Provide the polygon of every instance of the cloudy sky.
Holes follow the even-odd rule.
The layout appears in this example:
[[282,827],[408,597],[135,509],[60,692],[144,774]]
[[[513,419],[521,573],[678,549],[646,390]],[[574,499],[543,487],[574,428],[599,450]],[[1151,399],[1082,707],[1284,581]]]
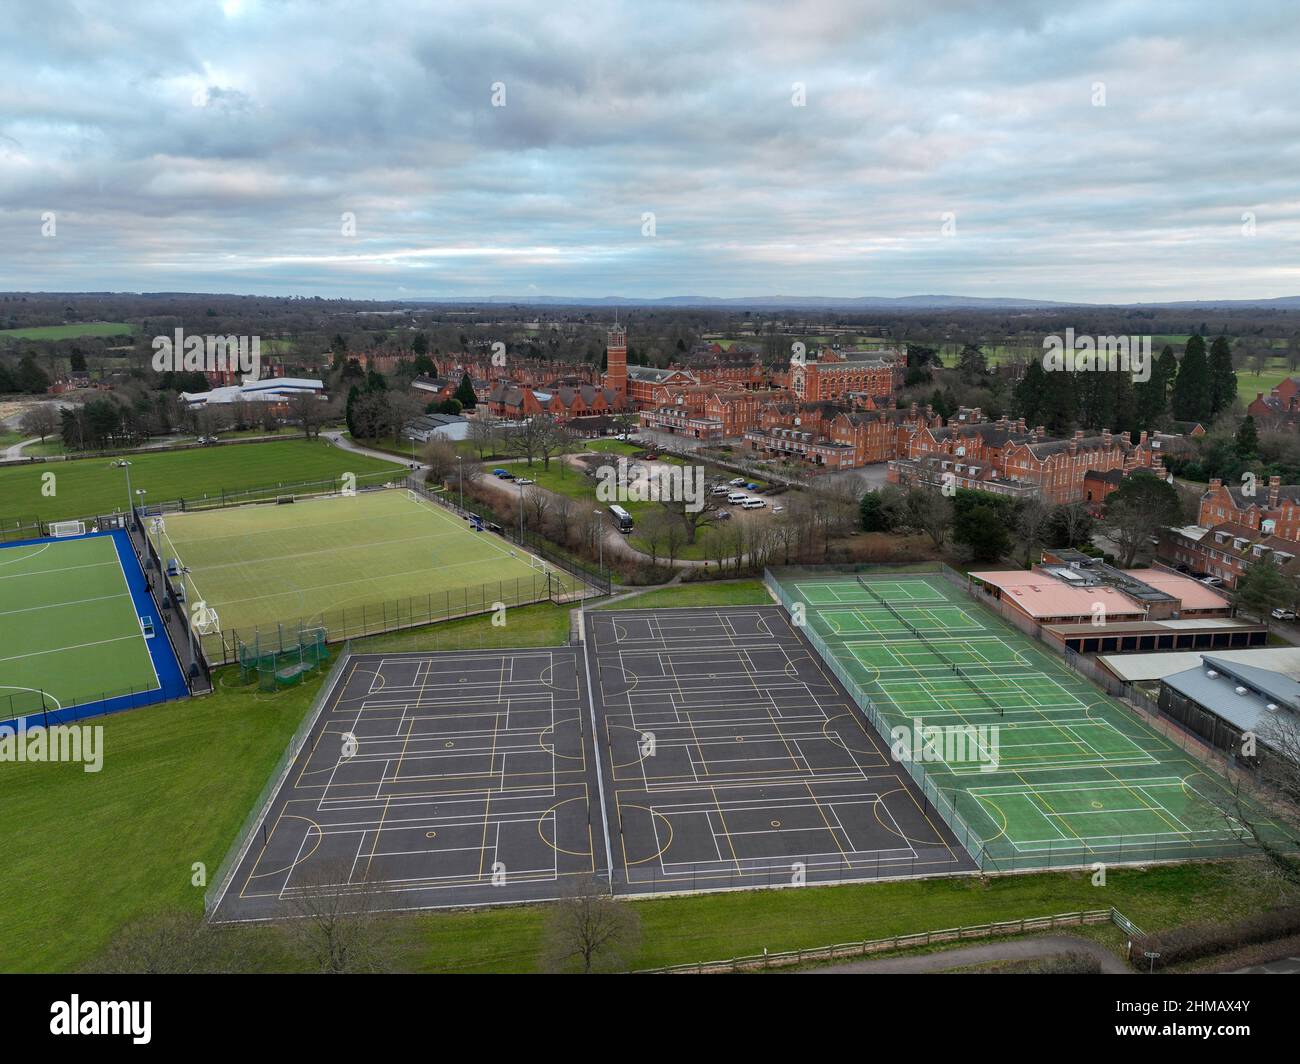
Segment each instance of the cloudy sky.
[[921,0],[576,3],[220,0],[6,0],[0,44],[0,289],[213,291],[367,297],[893,295],[937,293],[1100,301],[1300,295],[1300,22],[1293,2]]

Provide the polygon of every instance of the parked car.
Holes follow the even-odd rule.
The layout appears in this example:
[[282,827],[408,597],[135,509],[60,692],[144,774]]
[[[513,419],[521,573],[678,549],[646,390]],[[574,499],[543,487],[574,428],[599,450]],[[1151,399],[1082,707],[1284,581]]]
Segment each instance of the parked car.
[[761,489],[758,484],[753,482],[749,482],[744,485],[748,490],[757,492]]
[[1285,621],[1295,621],[1297,616],[1296,611],[1291,609],[1278,608],[1271,611],[1271,615],[1274,620]]
[[515,482],[519,485],[531,485],[535,483],[533,479],[525,477],[518,477]]
[[766,507],[767,504],[765,500],[751,497],[746,499],[741,505],[745,509],[754,509]]
[[730,520],[733,516],[732,511],[726,510],[719,510],[714,517],[719,520]]
[[730,479],[728,482],[731,486],[737,486],[735,487],[744,486],[746,483],[745,478],[741,477]]
[[1218,587],[1223,586],[1223,581],[1220,577],[1214,576],[1205,576],[1199,581],[1209,586]]
[[775,504],[772,508],[772,513],[774,514],[783,512],[784,508],[783,504]]
[[749,497],[739,492],[731,492],[727,497],[727,502],[734,504],[743,504]]
[[513,475],[509,470],[502,468],[496,468],[491,471],[493,475],[501,479],[513,479]]

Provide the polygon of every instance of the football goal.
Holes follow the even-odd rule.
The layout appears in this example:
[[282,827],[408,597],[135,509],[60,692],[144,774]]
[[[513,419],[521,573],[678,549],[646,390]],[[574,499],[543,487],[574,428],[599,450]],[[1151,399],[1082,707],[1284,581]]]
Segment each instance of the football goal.
[[86,531],[84,522],[78,521],[66,521],[52,522],[49,526],[50,536],[57,538],[84,535]]

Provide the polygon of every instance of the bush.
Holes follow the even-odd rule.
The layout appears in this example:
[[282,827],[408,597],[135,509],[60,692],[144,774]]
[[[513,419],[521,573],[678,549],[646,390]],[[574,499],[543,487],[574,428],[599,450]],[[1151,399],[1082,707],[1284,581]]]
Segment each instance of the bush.
[[[1159,953],[1154,966],[1160,968],[1300,932],[1300,907],[1289,907],[1270,911],[1229,923],[1188,925],[1161,932],[1149,937],[1142,950]],[[1145,970],[1152,963],[1135,950],[1134,964]]]

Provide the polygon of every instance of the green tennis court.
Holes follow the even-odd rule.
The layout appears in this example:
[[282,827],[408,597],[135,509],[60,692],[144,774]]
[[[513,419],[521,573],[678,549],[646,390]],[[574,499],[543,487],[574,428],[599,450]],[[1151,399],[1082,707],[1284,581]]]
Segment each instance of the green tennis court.
[[1241,833],[1224,814],[1227,783],[1033,641],[934,573],[802,576],[803,572],[777,575],[778,594],[787,606],[804,605],[807,633],[904,760],[910,761],[941,809],[963,822],[984,866],[1001,869],[1106,860],[1137,860],[1241,853]]
[[347,611],[371,629],[406,616],[430,618],[537,600],[554,590],[572,589],[575,580],[492,533],[472,530],[463,518],[402,488],[298,500],[288,505],[269,504],[165,515],[163,531],[151,533],[161,556],[189,567],[191,607],[200,600],[216,611],[218,629],[249,641],[254,631],[297,622],[334,628]]
[[0,549],[0,719],[72,706],[161,687],[112,535],[21,544]]

